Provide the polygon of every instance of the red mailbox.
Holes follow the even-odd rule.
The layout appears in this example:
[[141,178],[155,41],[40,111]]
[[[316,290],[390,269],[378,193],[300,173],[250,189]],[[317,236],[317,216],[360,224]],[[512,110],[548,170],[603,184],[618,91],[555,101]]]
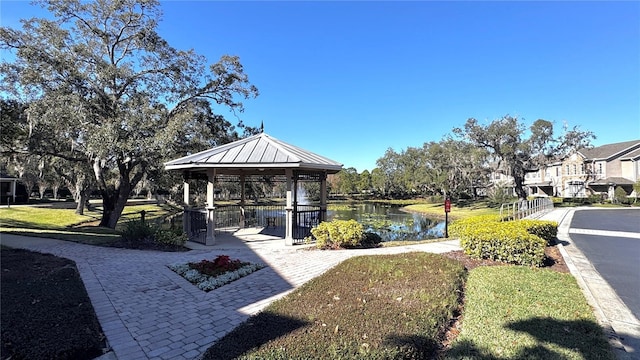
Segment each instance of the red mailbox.
[[447,198],[445,201],[444,205],[445,207],[445,212],[447,213],[451,211],[451,203],[450,199]]

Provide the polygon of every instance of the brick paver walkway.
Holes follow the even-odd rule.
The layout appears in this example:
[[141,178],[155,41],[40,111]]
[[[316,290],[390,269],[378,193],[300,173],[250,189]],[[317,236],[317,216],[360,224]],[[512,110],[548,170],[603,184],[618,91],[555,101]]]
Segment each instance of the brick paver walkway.
[[[181,253],[172,253],[99,247],[49,239],[41,239],[1,234],[1,244],[54,254],[75,261],[108,341],[113,351],[111,358],[128,359],[196,359],[213,343],[249,317],[273,301],[346,259],[354,255],[398,253],[412,251],[424,251],[438,253],[459,249],[458,241],[451,241],[410,246],[352,251],[307,251],[297,247],[284,247],[284,240],[257,239],[258,241],[222,243],[218,246]],[[213,258],[222,254],[245,261],[264,263],[268,267],[208,293],[203,292],[167,268],[169,264]]]

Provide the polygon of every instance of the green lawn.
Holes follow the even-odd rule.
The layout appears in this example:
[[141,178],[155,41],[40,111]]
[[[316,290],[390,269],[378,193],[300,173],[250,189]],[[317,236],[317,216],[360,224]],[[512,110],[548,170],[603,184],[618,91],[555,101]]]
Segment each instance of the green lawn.
[[64,209],[44,207],[23,206],[0,209],[0,232],[30,236],[51,238],[78,242],[95,245],[104,245],[120,238],[118,230],[120,225],[128,220],[140,218],[140,213],[143,209],[146,213],[145,217],[150,220],[170,214],[172,210],[169,206],[147,205],[134,205],[125,207],[116,230],[96,226],[101,216],[100,207],[94,207],[92,211],[85,211],[85,215],[76,215],[74,209]]
[[591,308],[586,301],[573,276],[544,269],[537,269],[515,266],[497,266],[495,267],[478,267],[470,272],[465,292],[466,300],[461,332],[447,355],[447,359],[560,359],[564,360],[615,359],[601,327],[597,324]]
[[[475,204],[464,206],[456,206],[452,204],[451,211],[449,214],[449,219],[452,220],[473,216],[486,215],[499,215],[499,210],[494,208],[487,207],[482,201]],[[430,217],[445,219],[444,204],[431,204],[425,203],[423,204],[414,204],[405,206],[405,210],[424,214]]]
[[206,353],[204,359],[304,359],[311,358],[334,359],[432,359],[517,360],[521,359],[568,360],[615,359],[612,350],[574,278],[570,274],[519,266],[501,266],[479,267],[469,272],[464,291],[464,304],[460,335],[447,350],[439,349],[444,333],[460,300],[460,286],[465,277],[457,262],[440,255],[411,253],[398,255],[357,257],[346,261],[269,306],[213,345]]

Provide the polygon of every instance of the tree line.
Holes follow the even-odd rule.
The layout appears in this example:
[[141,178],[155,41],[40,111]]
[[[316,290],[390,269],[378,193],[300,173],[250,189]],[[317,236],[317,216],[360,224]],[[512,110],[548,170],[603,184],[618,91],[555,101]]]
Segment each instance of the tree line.
[[478,197],[480,191],[485,195],[486,190],[493,191],[502,189],[490,189],[490,175],[501,172],[514,178],[513,189],[518,198],[524,199],[527,195],[524,183],[527,172],[538,170],[541,166],[560,159],[574,151],[591,146],[591,141],[596,138],[592,132],[580,130],[577,126],[570,128],[565,124],[559,134],[554,133],[554,124],[550,121],[539,119],[528,126],[524,121],[515,116],[506,115],[500,118],[483,123],[473,118],[468,119],[463,126],[453,128],[450,134],[439,141],[426,142],[420,147],[410,147],[399,151],[389,148],[376,162],[377,167],[370,172],[366,170],[358,174],[355,168],[348,168],[341,171],[332,182],[332,192],[346,194],[365,193],[380,197],[402,198],[420,196],[439,196],[454,199]]
[[[174,188],[182,182],[178,175],[163,171],[163,163],[171,159],[233,141],[259,132],[259,128],[247,126],[239,118],[244,100],[258,96],[258,89],[251,83],[238,57],[226,54],[212,64],[193,50],[179,50],[172,46],[156,32],[162,14],[159,0],[88,1],[72,0],[39,0],[34,3],[48,10],[51,18],[22,19],[22,29],[0,27],[0,47],[13,56],[0,62],[0,99],[2,122],[0,137],[2,168],[11,169],[26,182],[41,189],[67,187],[73,195],[81,213],[91,191],[97,191],[102,199],[103,213],[99,225],[114,228],[130,195],[135,192]],[[530,135],[524,137],[525,127],[516,117],[506,116],[487,125],[470,118],[463,127],[453,129],[452,135],[438,142],[429,142],[418,148],[410,147],[399,152],[390,149],[378,160],[376,169],[359,174],[352,168],[344,169],[332,182],[333,190],[348,193],[367,191],[390,197],[437,194],[454,197],[473,196],[478,185],[484,183],[491,170],[506,168],[516,179],[516,192],[523,197],[522,180],[524,173],[542,160],[561,155],[573,147],[587,145],[593,134],[573,128],[554,138],[552,122],[538,119],[529,129]],[[235,125],[219,113],[230,110],[237,118]]]

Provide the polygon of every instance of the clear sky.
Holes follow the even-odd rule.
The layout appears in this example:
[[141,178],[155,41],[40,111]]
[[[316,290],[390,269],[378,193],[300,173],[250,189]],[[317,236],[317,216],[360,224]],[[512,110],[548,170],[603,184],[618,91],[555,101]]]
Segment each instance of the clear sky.
[[[162,1],[163,16],[158,33],[177,49],[193,49],[213,63],[223,54],[238,55],[251,82],[260,89],[260,97],[246,101],[242,119],[247,125],[258,126],[264,121],[265,132],[281,140],[317,153],[362,171],[372,170],[388,148],[399,151],[431,141],[438,141],[472,117],[486,123],[507,114],[520,117],[527,125],[540,118],[554,122],[558,132],[564,123],[596,133],[595,145],[640,139],[640,2],[470,1],[412,1],[408,2],[320,1]],[[25,1],[1,1],[0,6],[2,26],[16,26],[18,18],[41,16],[42,12]]]

